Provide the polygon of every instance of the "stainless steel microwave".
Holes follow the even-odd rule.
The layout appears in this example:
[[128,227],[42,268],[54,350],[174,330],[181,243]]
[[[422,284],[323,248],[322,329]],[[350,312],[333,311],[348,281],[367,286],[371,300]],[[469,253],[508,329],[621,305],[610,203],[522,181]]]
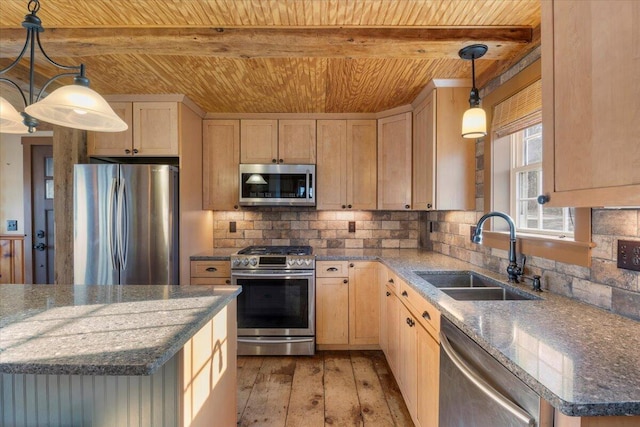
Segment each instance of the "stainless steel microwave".
[[245,206],[315,206],[315,165],[267,164],[240,164],[240,185],[239,204]]

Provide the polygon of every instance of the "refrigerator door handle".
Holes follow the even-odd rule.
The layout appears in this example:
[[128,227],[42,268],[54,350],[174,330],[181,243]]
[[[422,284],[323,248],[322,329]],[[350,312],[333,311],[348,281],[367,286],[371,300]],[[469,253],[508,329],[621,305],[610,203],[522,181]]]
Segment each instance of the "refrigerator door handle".
[[107,210],[108,214],[107,223],[107,232],[109,251],[112,267],[114,270],[118,270],[117,259],[117,244],[116,240],[117,226],[115,222],[114,213],[117,209],[117,181],[114,177],[111,182],[108,195],[108,199]]
[[126,201],[126,180],[120,180],[120,184],[118,190],[117,224],[118,236],[118,251],[120,266],[121,271],[126,268],[127,249],[126,241],[126,237],[128,233],[128,223],[126,215],[128,211]]

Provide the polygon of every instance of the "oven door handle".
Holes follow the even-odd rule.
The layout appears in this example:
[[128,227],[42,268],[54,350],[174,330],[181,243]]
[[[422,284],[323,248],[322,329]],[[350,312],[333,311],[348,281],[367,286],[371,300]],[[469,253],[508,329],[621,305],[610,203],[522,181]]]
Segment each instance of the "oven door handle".
[[253,344],[259,343],[262,344],[287,344],[296,343],[313,342],[313,338],[294,338],[285,340],[281,339],[266,339],[263,337],[259,339],[249,339],[237,338],[237,342]]
[[258,277],[275,278],[303,277],[314,277],[314,271],[298,272],[286,272],[279,271],[275,272],[245,273],[247,272],[239,273],[233,273],[232,271],[231,278],[254,278]]

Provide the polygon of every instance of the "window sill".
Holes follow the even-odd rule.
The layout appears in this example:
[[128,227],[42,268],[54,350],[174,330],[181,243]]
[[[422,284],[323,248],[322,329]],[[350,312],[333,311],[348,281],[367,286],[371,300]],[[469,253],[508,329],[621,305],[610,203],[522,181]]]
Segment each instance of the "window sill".
[[[571,240],[548,236],[541,236],[522,234],[517,235],[517,252],[529,255],[575,265],[586,267],[591,267],[591,249],[596,246],[594,243]],[[483,231],[483,245],[493,248],[508,250],[509,246],[509,232],[496,232],[495,231]]]

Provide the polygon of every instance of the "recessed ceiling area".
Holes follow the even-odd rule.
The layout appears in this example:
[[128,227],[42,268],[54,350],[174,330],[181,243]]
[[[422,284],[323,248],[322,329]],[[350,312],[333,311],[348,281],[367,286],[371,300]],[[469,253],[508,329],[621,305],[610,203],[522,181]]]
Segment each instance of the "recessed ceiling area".
[[[38,14],[46,31],[41,34],[42,45],[49,56],[59,63],[73,65],[84,63],[93,89],[102,94],[185,94],[206,111],[213,113],[322,113],[377,112],[410,103],[431,79],[470,78],[470,64],[458,57],[458,49],[475,42],[490,46],[487,55],[476,62],[476,74],[479,87],[539,45],[540,0],[293,0],[193,0],[176,2],[172,0],[41,0]],[[1,0],[0,5],[0,67],[4,67],[17,57],[23,46],[26,32],[20,25],[27,11],[27,0]],[[28,61],[24,61],[7,76],[15,80],[28,81]],[[58,71],[38,62],[36,83],[41,84]],[[9,86],[0,83],[0,93],[12,102],[19,101]]]

